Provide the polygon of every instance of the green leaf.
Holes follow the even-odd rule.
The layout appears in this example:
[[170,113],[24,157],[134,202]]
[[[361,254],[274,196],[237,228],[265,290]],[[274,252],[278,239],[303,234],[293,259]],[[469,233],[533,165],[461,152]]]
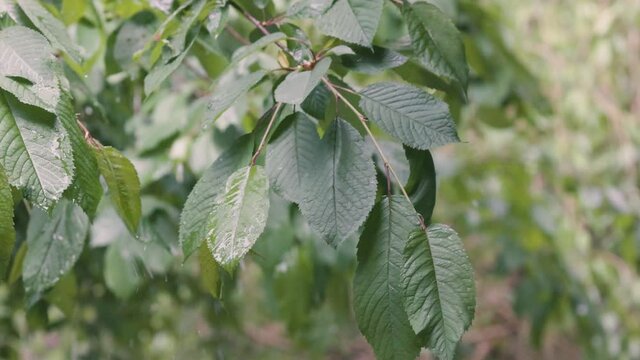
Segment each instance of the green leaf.
[[370,74],[375,74],[385,70],[398,67],[404,64],[409,59],[398,52],[385,48],[377,46],[373,46],[372,48],[360,47],[355,47],[355,53],[341,56],[343,65],[354,71]]
[[61,73],[60,68],[56,66],[53,50],[45,38],[37,32],[23,26],[14,26],[0,31],[0,81],[0,87],[16,96],[21,102],[43,108],[50,112],[54,112],[60,96],[60,89],[58,77]]
[[65,24],[69,25],[77,22],[83,17],[87,7],[87,2],[83,0],[62,0],[62,7],[60,13],[62,17]]
[[172,57],[160,64],[156,64],[145,78],[144,81],[144,93],[148,96],[158,88],[181,64],[197,38],[194,36],[185,49],[177,56]]
[[46,209],[61,197],[63,193],[71,183],[73,176],[73,162],[69,140],[65,131],[53,115],[35,107],[19,103],[15,97],[0,90],[0,164],[5,170],[11,184],[25,190],[25,196],[36,204]]
[[427,149],[459,141],[453,120],[446,103],[418,88],[409,85],[393,83],[377,83],[366,88],[360,92],[361,97],[360,106],[369,119],[373,121],[383,129],[409,146],[420,149]]
[[464,45],[459,32],[451,20],[434,5],[424,2],[418,2],[410,5],[406,4],[402,7],[403,13],[411,39],[414,54],[424,67],[435,74],[457,82],[466,90],[468,82],[468,75],[469,71],[465,55]]
[[304,169],[310,169],[302,179],[303,196],[299,204],[301,211],[313,229],[322,235],[327,242],[335,247],[341,242],[356,231],[366,218],[375,201],[376,183],[375,168],[360,134],[344,120],[337,118],[318,146],[311,153],[307,153],[301,158],[311,160],[312,164],[304,165]]
[[27,240],[28,248],[23,267],[23,280],[26,292],[30,294],[38,294],[55,284],[65,273],[71,269],[82,252],[89,228],[89,219],[80,207],[67,200],[63,199],[54,207],[50,216],[42,210],[36,208],[32,211],[27,232]]
[[358,246],[357,255],[358,263],[354,279],[354,309],[359,328],[373,348],[377,357],[382,360],[393,359],[415,359],[419,353],[421,345],[411,326],[403,305],[402,270],[404,263],[402,253],[411,232],[418,226],[417,217],[407,200],[400,196],[393,196],[389,198],[385,197],[374,208],[366,223]]
[[104,178],[109,190],[111,200],[118,214],[132,234],[136,234],[139,224],[141,215],[140,182],[135,168],[130,161],[114,148],[107,146],[103,147],[94,148],[95,155],[98,160],[98,165],[101,173]]
[[249,163],[252,155],[253,145],[252,136],[247,135],[240,138],[211,165],[196,184],[185,202],[181,216],[179,235],[179,240],[185,259],[198,249],[210,231],[209,218],[213,212],[216,205],[216,198],[223,193],[228,178],[239,168]]
[[286,76],[285,80],[281,82],[275,90],[274,95],[277,102],[297,105],[301,104],[320,82],[322,78],[327,72],[331,64],[331,58],[324,58],[315,65],[314,69],[310,71],[296,72],[291,73]]
[[207,244],[202,244],[198,252],[198,257],[200,269],[200,275],[204,288],[210,293],[213,298],[219,298],[220,294],[220,285],[221,281],[219,267],[208,248]]
[[436,174],[434,162],[430,151],[413,149],[405,146],[405,153],[410,165],[410,175],[405,188],[411,199],[417,212],[423,216],[425,223],[430,223],[436,200]]
[[333,0],[299,0],[290,6],[287,10],[287,16],[293,18],[317,18],[330,8],[333,3]]
[[208,101],[203,127],[214,121],[226,110],[233,105],[237,99],[243,96],[265,76],[267,73],[261,70],[245,76],[235,81],[231,85],[226,84],[217,88]]
[[318,21],[317,25],[320,31],[327,35],[335,37],[348,42],[358,44],[364,46],[371,46],[381,16],[384,0],[337,0],[330,9],[323,14]]
[[246,166],[233,173],[227,181],[224,194],[219,198],[211,216],[211,230],[207,240],[208,246],[215,260],[230,273],[243,256],[249,251],[265,228],[269,206],[268,181],[263,168],[259,166]]
[[286,199],[296,203],[300,202],[303,194],[302,185],[302,179],[305,174],[311,171],[314,166],[315,152],[322,145],[315,124],[305,114],[298,112],[287,117],[283,122],[278,133],[274,134],[274,139],[269,145],[265,165],[271,188]]
[[58,119],[69,135],[70,143],[73,150],[73,161],[75,168],[75,175],[70,186],[66,191],[76,204],[80,206],[90,218],[94,217],[103,193],[102,185],[100,183],[100,173],[95,155],[91,150],[86,141],[83,133],[79,127],[76,118],[71,96],[69,93],[63,91],[62,95],[57,107],[56,112]]
[[8,269],[15,242],[16,233],[15,232],[13,219],[14,215],[14,203],[10,186],[6,175],[1,166],[0,169],[0,280],[4,279]]
[[76,277],[73,271],[70,271],[60,278],[60,279],[50,291],[44,297],[47,301],[60,309],[68,319],[73,316],[76,303],[76,299],[78,290]]
[[134,293],[142,281],[142,277],[136,263],[135,255],[126,250],[122,241],[117,241],[109,246],[105,254],[104,277],[106,286],[120,299],[127,299]]
[[230,67],[235,65],[243,59],[259,50],[272,43],[282,40],[286,39],[287,35],[281,32],[276,32],[264,36],[259,39],[253,43],[239,48],[232,54],[231,60]]
[[36,0],[16,0],[20,7],[31,21],[55,47],[63,51],[73,59],[77,63],[81,63],[83,58],[78,47],[74,44],[69,36],[63,23],[55,17]]
[[468,257],[464,250],[462,242],[456,232],[446,225],[434,224],[425,231],[421,229],[414,229],[403,252],[405,261],[402,270],[402,285],[404,289],[404,300],[405,308],[414,331],[418,333],[424,331],[427,338],[427,345],[440,359],[453,359],[457,345],[463,333],[471,324],[475,310],[475,287],[473,273]]

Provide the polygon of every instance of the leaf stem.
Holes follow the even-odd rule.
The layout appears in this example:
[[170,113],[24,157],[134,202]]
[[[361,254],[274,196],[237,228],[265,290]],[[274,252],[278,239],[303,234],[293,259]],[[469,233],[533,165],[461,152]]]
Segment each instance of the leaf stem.
[[[391,165],[379,144],[367,124],[367,118],[337,90],[331,82],[325,77],[322,80],[329,90],[345,104],[349,107],[358,118],[372,141],[384,164],[386,172],[387,170],[387,184],[389,194],[390,192],[390,186],[388,173],[392,173],[391,174],[398,185],[405,199],[413,206],[413,204],[403,185],[396,172]],[[418,219],[422,229],[426,230],[426,228],[423,217],[418,213]]]
[[256,151],[251,160],[251,166],[255,165],[257,159],[266,143],[266,140],[274,123],[278,113],[283,104],[283,103],[279,102],[275,104],[273,113],[262,138],[257,150]]

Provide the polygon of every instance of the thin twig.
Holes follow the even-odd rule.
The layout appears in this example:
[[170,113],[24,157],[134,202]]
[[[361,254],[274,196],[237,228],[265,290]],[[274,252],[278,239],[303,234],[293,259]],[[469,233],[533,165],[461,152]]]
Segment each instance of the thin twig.
[[244,37],[234,28],[228,25],[224,28],[233,38],[244,45],[250,45],[251,43],[249,40]]
[[275,106],[274,111],[270,120],[267,126],[267,128],[256,151],[251,160],[251,166],[255,165],[257,159],[266,143],[266,140],[274,123],[278,113],[280,109],[283,104],[279,102],[275,104]]
[[[367,118],[340,93],[327,78],[323,78],[322,80],[329,90],[345,104],[349,107],[358,118],[371,139],[385,166],[394,178],[406,200],[413,206],[412,202],[396,172],[391,165],[379,144],[367,124]],[[426,230],[426,226],[423,217],[418,213],[418,219],[421,227]]]

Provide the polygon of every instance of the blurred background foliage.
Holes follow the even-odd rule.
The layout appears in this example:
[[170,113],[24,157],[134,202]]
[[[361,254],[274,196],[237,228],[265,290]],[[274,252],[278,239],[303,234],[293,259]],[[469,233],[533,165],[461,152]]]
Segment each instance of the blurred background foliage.
[[[640,2],[634,0],[543,0],[532,2],[501,0],[433,0],[463,30],[472,74],[467,104],[454,97],[446,97],[456,116],[463,143],[434,150],[439,190],[434,221],[451,224],[463,237],[476,272],[478,307],[474,324],[464,338],[457,356],[466,359],[640,359],[640,179],[637,174],[640,157]],[[80,45],[93,57],[84,70],[67,71],[77,100],[85,104],[77,110],[95,137],[124,151],[134,162],[143,184],[143,237],[134,240],[108,205],[103,204],[93,227],[90,242],[72,273],[64,278],[38,303],[27,311],[17,275],[0,285],[0,358],[47,359],[89,358],[348,359],[371,359],[372,351],[357,331],[350,308],[356,239],[348,240],[336,251],[317,239],[296,210],[274,194],[268,227],[235,279],[224,277],[220,300],[208,295],[211,272],[199,268],[196,255],[183,264],[177,245],[177,228],[181,206],[197,178],[232,140],[253,127],[263,110],[271,89],[264,84],[224,114],[212,128],[202,128],[203,95],[233,78],[223,71],[233,51],[242,44],[234,32],[254,36],[251,25],[233,12],[216,14],[208,21],[226,20],[233,30],[221,32],[207,41],[198,39],[184,65],[173,76],[170,84],[143,102],[141,81],[153,52],[140,52],[163,20],[172,1],[104,1],[61,0],[50,2],[50,11],[59,11]],[[434,80],[409,63],[388,73],[371,76],[347,76],[350,83],[360,85],[382,79],[403,80],[438,88]],[[399,24],[395,7],[388,5],[375,41],[379,44],[401,41],[406,32]],[[276,68],[272,58],[258,54],[247,66]],[[27,226],[16,218],[21,239]],[[287,9],[283,1],[276,1],[278,10]]]

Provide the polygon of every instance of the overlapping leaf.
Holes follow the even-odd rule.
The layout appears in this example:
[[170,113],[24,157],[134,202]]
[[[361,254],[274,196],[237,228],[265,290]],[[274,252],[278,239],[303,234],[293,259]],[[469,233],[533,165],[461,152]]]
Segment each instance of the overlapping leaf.
[[276,101],[284,103],[297,105],[301,104],[320,82],[322,78],[327,72],[331,64],[331,58],[325,58],[316,64],[313,70],[294,73],[291,73],[279,84],[274,93]]
[[348,42],[370,47],[377,28],[382,12],[383,4],[383,0],[337,0],[320,18],[317,23],[318,28],[324,33]]
[[436,175],[434,162],[431,153],[427,150],[416,150],[405,146],[405,151],[410,167],[410,175],[405,187],[412,201],[417,212],[421,214],[424,220],[427,224],[430,222],[436,200]]
[[377,46],[373,46],[372,48],[360,47],[355,47],[355,53],[343,55],[342,60],[343,65],[352,70],[369,74],[374,74],[385,70],[394,68],[402,65],[409,59],[398,52],[385,48]]
[[207,105],[207,110],[205,115],[204,126],[214,121],[239,98],[244,95],[264,77],[266,73],[261,70],[245,76],[232,83],[234,84],[226,84],[216,89],[216,90],[211,97]]
[[12,194],[8,179],[1,166],[0,169],[0,280],[4,278],[8,268],[11,255],[13,251],[16,236],[14,227],[13,218],[14,214]]

